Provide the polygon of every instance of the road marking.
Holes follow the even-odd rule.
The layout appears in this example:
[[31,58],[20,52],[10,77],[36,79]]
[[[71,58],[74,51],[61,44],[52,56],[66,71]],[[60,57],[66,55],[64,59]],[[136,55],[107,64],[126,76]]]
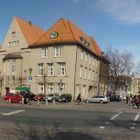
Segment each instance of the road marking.
[[139,118],[140,114],[136,114],[136,116],[135,116],[133,121],[137,121]]
[[101,129],[102,129],[106,128],[103,126],[98,127]]
[[106,125],[110,124],[110,122],[105,122]]
[[119,116],[122,112],[120,112],[114,115],[114,116],[109,119],[112,120],[113,120]]
[[15,111],[14,111],[6,113],[2,113],[3,116],[7,116],[19,113],[24,111],[26,110],[17,110]]
[[135,129],[134,125],[133,127],[130,127],[130,129],[134,130]]

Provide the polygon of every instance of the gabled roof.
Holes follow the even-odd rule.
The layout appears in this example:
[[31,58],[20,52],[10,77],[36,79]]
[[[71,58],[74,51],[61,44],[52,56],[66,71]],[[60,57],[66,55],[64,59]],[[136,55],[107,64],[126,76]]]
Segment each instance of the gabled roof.
[[28,44],[30,45],[37,41],[45,32],[45,30],[44,32],[42,28],[41,30],[41,28],[37,26],[32,24],[32,22],[24,20],[18,17],[15,17],[15,19],[20,27],[22,32],[23,32],[24,36],[27,41]]
[[[42,45],[62,43],[76,43],[81,45],[92,52],[93,53],[99,56],[103,55],[102,54],[100,49],[95,40],[91,37],[90,37],[78,28],[75,24],[70,21],[63,18],[61,18],[50,28],[49,29],[37,42],[33,43],[30,47],[38,46]],[[58,37],[54,38],[52,38],[50,37],[51,33],[54,33],[52,32],[56,32],[58,33]],[[82,43],[82,39],[86,40],[90,46],[87,46]]]

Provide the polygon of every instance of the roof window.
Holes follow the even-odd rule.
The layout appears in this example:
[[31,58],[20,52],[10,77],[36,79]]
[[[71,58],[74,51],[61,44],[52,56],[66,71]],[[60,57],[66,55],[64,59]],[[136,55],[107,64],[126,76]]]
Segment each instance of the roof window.
[[56,38],[58,37],[58,32],[54,31],[50,34],[50,38],[53,38],[51,39]]

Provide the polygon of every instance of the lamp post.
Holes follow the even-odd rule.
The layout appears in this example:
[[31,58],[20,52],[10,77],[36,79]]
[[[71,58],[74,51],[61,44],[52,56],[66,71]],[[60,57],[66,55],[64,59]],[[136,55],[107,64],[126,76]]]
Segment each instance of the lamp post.
[[60,79],[60,87],[59,85],[60,90],[60,94],[62,94],[62,79]]
[[0,94],[2,94],[2,87],[4,78],[1,74],[0,79],[0,87],[1,89]]

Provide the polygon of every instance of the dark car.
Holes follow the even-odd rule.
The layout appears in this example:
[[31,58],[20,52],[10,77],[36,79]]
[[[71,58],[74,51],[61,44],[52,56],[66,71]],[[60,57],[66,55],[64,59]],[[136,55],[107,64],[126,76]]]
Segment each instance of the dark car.
[[59,97],[58,101],[61,102],[68,103],[66,102],[71,102],[72,98],[72,95],[70,94],[61,94]]
[[121,101],[121,100],[120,96],[116,95],[111,96],[109,97],[110,101]]

